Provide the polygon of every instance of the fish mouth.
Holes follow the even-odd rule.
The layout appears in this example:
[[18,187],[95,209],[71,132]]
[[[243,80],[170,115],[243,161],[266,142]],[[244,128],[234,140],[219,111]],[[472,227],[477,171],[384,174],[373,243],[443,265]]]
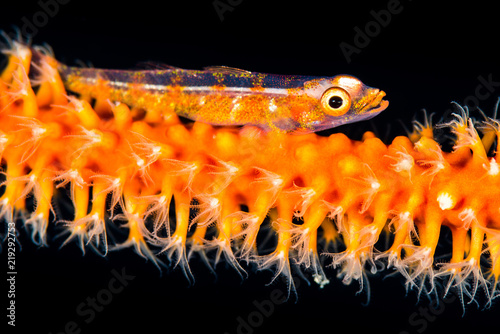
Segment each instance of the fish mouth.
[[378,89],[373,89],[369,94],[369,100],[366,104],[361,110],[361,114],[368,114],[372,117],[376,115],[386,109],[389,105],[389,101],[382,99],[386,96],[385,92]]

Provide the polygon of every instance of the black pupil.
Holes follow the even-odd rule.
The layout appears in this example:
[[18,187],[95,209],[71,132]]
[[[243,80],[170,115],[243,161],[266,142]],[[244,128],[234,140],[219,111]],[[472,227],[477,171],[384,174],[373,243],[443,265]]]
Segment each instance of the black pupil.
[[341,97],[337,96],[332,96],[328,101],[329,106],[334,109],[337,109],[341,107],[343,103],[343,101]]

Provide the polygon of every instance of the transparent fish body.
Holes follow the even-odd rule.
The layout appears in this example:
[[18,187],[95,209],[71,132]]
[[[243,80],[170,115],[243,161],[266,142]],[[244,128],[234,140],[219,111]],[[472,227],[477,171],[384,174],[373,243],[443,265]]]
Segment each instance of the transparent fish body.
[[379,89],[368,87],[356,78],[348,75],[340,75],[333,77],[321,77],[265,74],[226,67],[212,67],[201,70],[188,70],[171,67],[165,69],[136,71],[69,67],[61,64],[59,69],[68,90],[93,98],[122,102],[134,107],[143,109],[160,119],[173,113],[191,120],[222,126],[245,125],[254,125],[266,130],[274,130],[287,132],[298,131],[302,133],[324,130],[348,123],[369,119],[381,112],[388,106],[388,101],[382,99],[386,94]]

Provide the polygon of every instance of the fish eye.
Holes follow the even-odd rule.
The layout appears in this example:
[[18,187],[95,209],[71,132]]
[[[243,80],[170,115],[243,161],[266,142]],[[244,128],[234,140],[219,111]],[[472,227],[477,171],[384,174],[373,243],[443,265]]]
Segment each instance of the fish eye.
[[351,99],[348,93],[343,89],[336,87],[334,87],[329,89],[324,92],[321,98],[321,104],[324,110],[328,115],[335,116],[339,116],[345,114],[349,109],[351,105]]
[[335,96],[331,96],[328,101],[329,106],[333,109],[337,109],[341,107],[344,102],[342,98],[339,96],[333,95]]

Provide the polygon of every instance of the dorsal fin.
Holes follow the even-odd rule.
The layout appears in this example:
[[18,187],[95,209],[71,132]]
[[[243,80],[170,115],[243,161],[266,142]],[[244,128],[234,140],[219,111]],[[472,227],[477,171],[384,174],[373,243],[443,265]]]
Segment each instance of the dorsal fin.
[[148,61],[144,62],[140,62],[135,66],[139,69],[148,70],[181,70],[181,68],[175,66],[169,65],[163,63],[152,61]]
[[245,70],[237,68],[225,66],[211,66],[202,68],[206,71],[210,72],[227,74],[242,75],[252,75],[252,72]]

